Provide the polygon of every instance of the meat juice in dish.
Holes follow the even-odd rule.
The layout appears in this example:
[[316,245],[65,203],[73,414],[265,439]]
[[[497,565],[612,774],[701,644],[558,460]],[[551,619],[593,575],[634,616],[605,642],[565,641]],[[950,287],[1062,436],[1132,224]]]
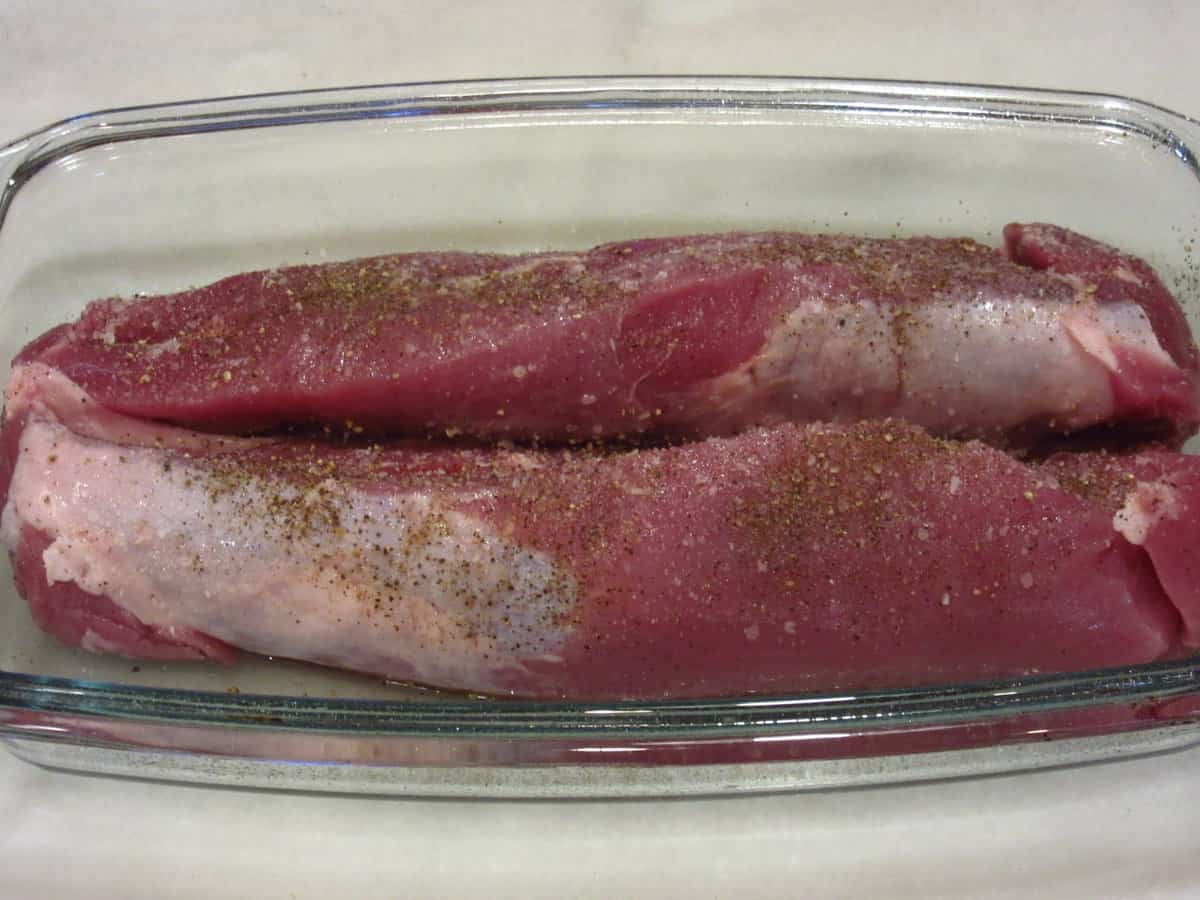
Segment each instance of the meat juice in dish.
[[[911,685],[1145,662],[1185,651],[1200,639],[1196,538],[1200,531],[1200,459],[1159,448],[1021,458],[970,439],[1026,449],[1049,436],[1100,427],[1119,437],[1148,428],[1171,445],[1196,430],[1197,354],[1178,306],[1145,263],[1060,228],[1009,225],[1006,256],[964,240],[879,241],[777,234],[646,240],[579,253],[526,256],[423,254],[244,275],[175,296],[93,303],[77,322],[52,330],[18,355],[5,399],[3,532],[21,589],[40,625],[68,644],[138,657],[231,659],[235,647],[457,689],[532,697],[649,698]],[[594,434],[642,439],[641,447],[561,443]],[[446,439],[460,434],[504,443],[466,446]],[[282,426],[316,426],[337,434],[288,434]]]

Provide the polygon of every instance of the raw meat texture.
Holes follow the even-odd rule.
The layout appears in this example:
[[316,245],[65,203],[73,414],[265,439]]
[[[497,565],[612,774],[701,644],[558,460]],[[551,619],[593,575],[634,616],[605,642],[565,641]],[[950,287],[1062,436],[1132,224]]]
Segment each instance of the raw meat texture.
[[[13,566],[18,590],[28,600],[33,618],[43,630],[55,635],[65,644],[99,652],[111,652],[135,658],[170,660],[193,659],[213,659],[229,663],[236,659],[236,649],[186,626],[174,625],[147,625],[108,597],[86,591],[73,582],[62,582],[47,591],[45,570],[35,565],[18,564]],[[22,549],[30,560],[43,558],[52,543],[48,537],[38,532],[30,532],[24,536],[28,545]]]
[[[1195,512],[1199,459],[1169,455],[1124,458],[1079,454],[1068,463],[1027,464],[981,444],[946,442],[900,421],[802,427],[790,424],[669,448],[624,451],[467,449],[313,441],[299,438],[227,439],[138,422],[100,407],[58,371],[34,364],[17,368],[9,392],[4,450],[11,475],[1,525],[24,590],[44,627],[69,643],[144,656],[156,637],[195,649],[201,640],[451,688],[493,694],[581,699],[681,697],[935,683],[1146,662],[1193,644],[1194,596],[1171,572],[1192,565],[1195,532],[1172,542],[1173,517]],[[95,598],[98,619],[108,622],[115,607],[145,627],[125,645],[118,628],[89,641],[86,598]],[[1140,518],[1122,511],[1165,484],[1176,497]]]
[[1200,457],[1152,449],[1118,455],[1057,453],[1044,467],[1071,491],[1086,498],[1105,512],[1112,512],[1115,529],[1132,544],[1143,548],[1154,564],[1156,576],[1183,617],[1183,639],[1188,646],[1200,647]]
[[582,252],[508,256],[454,253],[411,254],[249,273],[175,295],[96,301],[76,323],[58,327],[26,347],[17,363],[41,362],[64,373],[104,406],[137,418],[159,420],[209,432],[246,433],[320,424],[338,431],[554,441],[646,435],[676,439],[731,434],[755,425],[893,417],[919,424],[941,436],[981,437],[996,444],[1026,446],[1045,436],[1110,424],[1153,424],[1185,437],[1200,423],[1200,362],[1178,305],[1145,263],[1087,238],[1050,226],[1011,225],[1005,232],[1011,258],[972,241],[923,238],[887,240],[780,233],[734,234],[631,241]]

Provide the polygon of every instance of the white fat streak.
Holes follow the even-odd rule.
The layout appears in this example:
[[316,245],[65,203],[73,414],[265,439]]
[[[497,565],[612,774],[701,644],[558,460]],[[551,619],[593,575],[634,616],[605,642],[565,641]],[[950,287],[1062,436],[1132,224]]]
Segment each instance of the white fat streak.
[[1111,271],[1114,276],[1126,282],[1140,287],[1144,287],[1145,283],[1141,277],[1131,270],[1123,266],[1119,266]]
[[96,653],[122,653],[122,648],[98,634],[90,629],[86,629],[80,640],[80,648]]
[[1172,359],[1165,349],[1159,343],[1145,309],[1134,303],[1108,303],[1098,307],[1100,317],[1117,339],[1128,345],[1135,346],[1166,364],[1174,364]]
[[1145,357],[1166,366],[1173,367],[1175,363],[1158,341],[1148,317],[1143,308],[1133,303],[1110,303],[1085,307],[1085,315],[1068,318],[1068,325],[1072,334],[1112,370],[1116,371],[1118,364],[1114,348],[1119,345],[1137,350]]
[[953,432],[959,425],[955,412],[968,409],[975,429],[1007,430],[1036,419],[1053,420],[1060,429],[1077,429],[1104,420],[1113,413],[1114,401],[1108,373],[1069,337],[1063,319],[1063,305],[1030,298],[991,298],[983,296],[971,300],[951,299],[912,307],[905,325],[906,343],[903,370],[903,393],[895,414],[940,431]]
[[173,337],[163,341],[148,345],[144,349],[144,358],[153,360],[165,353],[177,354],[181,346],[180,342],[177,338]]
[[870,302],[833,305],[819,299],[798,303],[782,324],[772,331],[757,355],[737,369],[711,381],[706,388],[719,408],[728,409],[733,417],[743,416],[748,420],[761,419],[760,408],[778,397],[784,405],[794,404],[796,417],[807,420],[841,419],[883,413],[872,407],[895,392],[899,379],[891,308]]
[[[167,455],[153,449],[124,448],[79,437],[55,422],[32,420],[22,434],[19,459],[0,523],[0,536],[13,549],[25,524],[46,533],[53,541],[42,557],[49,582],[72,581],[88,592],[107,595],[147,625],[188,627],[251,651],[384,673],[411,672],[411,679],[489,690],[496,671],[519,666],[518,657],[556,660],[568,633],[559,623],[576,598],[575,580],[546,556],[504,539],[482,521],[445,508],[427,494],[370,494],[327,483],[347,533],[338,536],[329,529],[300,541],[282,538],[265,525],[266,516],[250,521],[238,508],[261,508],[263,485],[252,482],[212,501],[199,477],[189,484],[189,470],[178,465],[168,474],[161,467]],[[355,541],[354,525],[369,523],[369,539]],[[397,598],[383,603],[390,616],[373,607],[373,599],[390,594]],[[373,545],[391,548],[390,556],[374,550]]]
[[1115,513],[1113,519],[1113,528],[1133,544],[1143,545],[1151,530],[1161,521],[1177,519],[1181,513],[1177,492],[1166,484],[1155,482],[1139,482],[1127,496],[1122,508]]
[[1175,365],[1158,342],[1143,309],[1132,303],[1063,305],[1032,298],[978,298],[952,298],[903,307],[903,319],[896,320],[897,306],[871,301],[837,304],[816,300],[802,302],[771,332],[759,354],[738,369],[714,379],[705,387],[714,406],[733,417],[762,418],[761,411],[792,403],[792,416],[815,420],[839,420],[888,415],[904,418],[944,434],[961,428],[959,411],[968,410],[975,430],[1008,429],[1036,419],[1053,420],[1058,428],[1071,431],[1103,421],[1113,413],[1114,401],[1109,375],[1118,362],[1113,348],[1119,346],[1167,366]]
[[149,421],[138,420],[107,411],[100,404],[94,403],[85,391],[59,371],[41,363],[16,365],[11,374],[5,392],[5,407],[7,415],[14,417],[26,413],[68,424],[74,433],[101,440],[110,440],[123,444],[174,448],[180,450],[215,448],[233,450],[271,443],[274,438],[252,438],[211,435]]
[[448,290],[458,290],[468,292],[481,286],[496,274],[512,277],[535,271],[545,266],[564,263],[574,263],[570,268],[571,273],[577,275],[583,274],[585,268],[578,253],[545,253],[516,259],[509,264],[481,275],[461,275],[445,278],[442,282]]

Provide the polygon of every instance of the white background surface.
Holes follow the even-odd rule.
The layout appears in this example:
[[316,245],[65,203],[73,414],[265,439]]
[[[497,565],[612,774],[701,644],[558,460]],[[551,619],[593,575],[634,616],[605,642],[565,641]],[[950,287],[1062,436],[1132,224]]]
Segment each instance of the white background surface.
[[[1200,751],[1080,769],[943,784],[743,799],[622,803],[468,803],[285,795],[132,783],[43,772],[0,753],[0,897],[236,897],[633,896],[1200,897]],[[1043,2],[886,4],[855,0],[823,3],[621,2],[574,8],[570,3],[283,4],[137,4],[0,1],[0,137],[7,138],[71,114],[99,107],[239,93],[377,82],[544,74],[725,73],[887,77],[1001,83],[1126,93],[1200,117],[1200,5]]]

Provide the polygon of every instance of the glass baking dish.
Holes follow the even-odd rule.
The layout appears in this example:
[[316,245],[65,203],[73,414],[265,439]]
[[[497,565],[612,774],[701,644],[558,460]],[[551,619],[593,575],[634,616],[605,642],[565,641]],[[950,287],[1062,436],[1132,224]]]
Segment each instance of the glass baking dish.
[[[1120,97],[957,85],[781,78],[582,78],[380,86],[195,102],[93,113],[58,123],[0,149],[0,353],[7,361],[24,343],[100,296],[176,290],[243,270],[412,249],[519,250],[586,247],[601,241],[675,233],[777,228],[877,235],[966,235],[994,245],[1008,220],[1043,220],[1078,229],[1148,259],[1181,300],[1195,329],[1200,329],[1200,274],[1194,254],[1200,224],[1199,123],[1151,105]],[[583,704],[487,700],[422,690],[284,661],[247,657],[235,666],[139,663],[62,648],[34,626],[5,566],[0,582],[0,732],[17,756],[46,766],[132,776],[311,790],[474,796],[623,796],[765,791],[948,777],[1081,762],[1186,747],[1200,741],[1200,659],[998,682],[828,695],[721,697],[687,702]]]

